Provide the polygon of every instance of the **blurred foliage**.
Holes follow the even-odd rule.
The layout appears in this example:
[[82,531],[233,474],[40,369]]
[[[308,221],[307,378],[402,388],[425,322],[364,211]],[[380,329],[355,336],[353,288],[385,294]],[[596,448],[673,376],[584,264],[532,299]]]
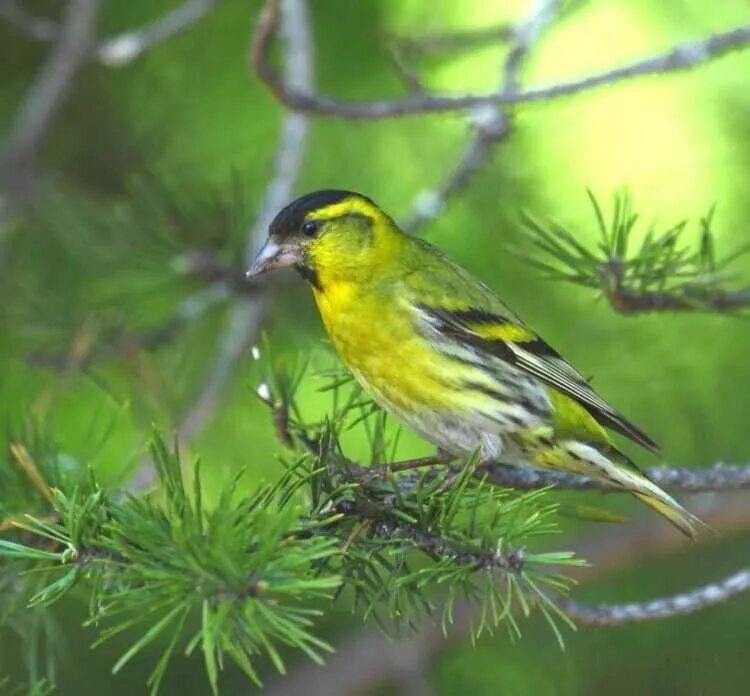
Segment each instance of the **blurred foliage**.
[[[2,518],[49,509],[43,491],[30,485],[8,444],[23,441],[46,482],[63,490],[88,485],[90,467],[106,490],[114,490],[142,460],[154,421],[168,431],[179,421],[207,374],[224,330],[244,239],[267,181],[279,128],[279,108],[246,68],[248,29],[261,3],[226,0],[203,22],[116,71],[91,63],[83,72],[53,131],[44,155],[45,191],[32,208],[0,234],[3,250],[0,271],[0,401],[3,418],[2,499],[19,503]],[[741,53],[671,78],[653,77],[567,99],[513,108],[515,133],[424,234],[491,285],[554,346],[595,379],[599,391],[658,439],[669,463],[694,466],[748,460],[747,430],[750,330],[745,317],[702,314],[618,316],[588,288],[544,280],[508,250],[541,259],[519,211],[528,210],[538,221],[560,220],[584,249],[595,249],[602,236],[584,196],[587,186],[598,193],[602,208],[609,191],[628,189],[642,224],[627,226],[632,250],[643,250],[647,229],[669,230],[670,221],[702,219],[715,203],[710,246],[699,224],[681,231],[678,246],[691,249],[676,261],[722,259],[747,243],[750,104],[748,53]],[[547,631],[525,631],[524,640],[512,645],[504,635],[453,649],[435,664],[431,678],[439,694],[472,687],[478,693],[494,693],[501,682],[507,694],[625,693],[734,694],[746,690],[742,668],[747,620],[743,605],[736,605],[661,624],[575,634],[563,656]],[[467,134],[464,120],[454,115],[371,123],[314,120],[298,191],[335,186],[367,192],[398,219],[407,216],[415,194],[438,183],[460,151]],[[525,2],[330,0],[312,3],[318,84],[328,92],[353,98],[398,94],[402,89],[383,42],[384,35],[434,32],[516,20],[528,9]],[[708,8],[699,0],[655,4],[646,0],[587,1],[561,19],[535,50],[523,79],[540,84],[620,63],[748,20],[746,0],[727,0]],[[80,627],[83,600],[75,593],[50,609],[33,609],[33,622],[12,623],[0,635],[0,684],[39,685],[52,649],[59,651],[55,676],[59,693],[132,693],[131,683],[142,684],[169,642],[157,636],[123,678],[108,671],[139,635],[126,631],[90,654],[93,629]],[[266,405],[252,394],[264,369],[249,353],[238,365],[214,419],[183,456],[202,455],[205,504],[212,509],[241,470],[237,491],[248,494],[284,471],[275,457],[280,448]],[[622,572],[590,592],[602,601],[670,592],[707,579],[741,556],[748,540],[741,538]],[[307,353],[314,372],[336,365],[325,345],[310,295],[300,282],[275,287],[265,318],[270,342],[281,361]],[[47,50],[0,22],[0,126],[4,131]],[[477,51],[419,60],[428,84],[448,89],[493,87],[503,49],[489,45]],[[177,4],[171,0],[132,0],[105,4],[102,31],[123,31]],[[331,414],[331,395],[309,371],[296,392],[301,420],[322,424]],[[200,658],[165,675],[162,693],[206,693]],[[364,425],[340,434],[346,454],[364,461],[373,448]],[[320,631],[332,645],[353,626],[344,611],[324,617]],[[406,431],[395,446],[399,458],[426,454],[428,447]],[[0,588],[3,617],[29,600],[12,586]],[[227,668],[221,684],[246,691],[247,679]],[[730,268],[747,285],[750,265],[743,255]],[[33,0],[31,10],[56,14],[59,2]],[[614,515],[632,510],[629,500],[606,498]],[[588,502],[589,497],[553,495],[549,500]],[[632,219],[621,205],[621,223]],[[591,525],[576,523],[571,534]]]

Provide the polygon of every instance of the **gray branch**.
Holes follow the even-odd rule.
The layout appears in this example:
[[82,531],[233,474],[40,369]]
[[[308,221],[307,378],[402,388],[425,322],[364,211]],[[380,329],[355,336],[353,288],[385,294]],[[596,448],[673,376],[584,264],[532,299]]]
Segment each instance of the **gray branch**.
[[[213,366],[200,392],[184,416],[180,430],[181,436],[188,440],[193,439],[211,418],[217,407],[235,365],[256,338],[264,313],[264,301],[261,295],[236,298],[231,310],[228,329],[219,344]],[[266,190],[254,223],[248,231],[244,254],[245,268],[249,266],[265,239],[268,227],[274,216],[290,199],[302,164],[308,130],[308,118],[301,114],[289,112],[284,115],[281,127],[280,142],[275,158],[274,175]],[[281,24],[285,58],[285,80],[299,89],[310,90],[313,84],[313,46],[306,0],[284,0],[281,9]]]
[[0,5],[0,18],[5,20],[20,32],[29,38],[42,42],[51,42],[57,39],[61,29],[57,23],[46,18],[39,18],[28,12],[18,0],[4,0]]
[[515,35],[515,27],[508,23],[486,26],[449,32],[415,35],[390,34],[386,37],[402,50],[409,53],[440,54],[455,52],[484,46],[512,40]]
[[5,178],[11,191],[30,183],[22,181],[24,177],[29,178],[41,146],[69,92],[74,76],[84,61],[92,43],[98,16],[99,0],[69,0],[58,38],[39,74],[29,87],[11,125],[8,138],[0,158],[0,177]]
[[610,604],[589,605],[579,601],[562,597],[554,600],[558,607],[579,624],[594,627],[610,627],[630,623],[663,619],[694,613],[710,606],[724,602],[742,593],[750,591],[750,569],[743,569],[721,580],[687,592],[668,597],[655,599],[640,603]]
[[153,22],[138,29],[126,32],[103,40],[98,44],[93,52],[94,57],[102,64],[112,67],[118,67],[126,64],[134,60],[153,47],[184,31],[196,23],[217,6],[219,0],[188,0],[182,5],[167,13]]
[[[664,466],[649,468],[644,471],[649,479],[661,487],[689,493],[736,490],[750,488],[750,465],[730,465],[719,463],[707,468],[680,468]],[[563,472],[543,470],[494,464],[486,466],[484,470],[493,484],[515,488],[521,490],[531,490],[552,486],[556,488],[575,490],[618,490],[602,482],[593,480],[587,477]]]
[[252,54],[252,62],[257,74],[279,101],[295,111],[348,119],[376,119],[463,110],[490,105],[505,105],[547,100],[648,75],[665,74],[690,69],[731,52],[747,48],[750,44],[750,25],[745,25],[701,39],[684,42],[663,53],[603,72],[550,85],[507,93],[502,89],[487,93],[451,94],[416,92],[402,98],[364,102],[347,102],[295,87],[283,78],[270,63],[270,52],[276,30],[279,0],[267,0],[256,29]]
[[673,291],[650,292],[621,287],[604,293],[612,308],[621,314],[628,315],[649,312],[708,311],[717,312],[735,312],[750,307],[750,287],[734,291],[720,289],[695,287],[688,284]]
[[[128,64],[153,47],[188,29],[214,9],[220,0],[186,0],[183,4],[144,26],[103,39],[98,44],[90,46],[87,57],[96,60],[107,67],[118,67]],[[0,16],[29,38],[41,42],[51,42],[56,40],[61,32],[61,27],[54,21],[33,16],[14,0],[6,0],[5,4],[0,5]]]
[[[457,162],[437,187],[421,192],[416,198],[412,211],[402,227],[407,231],[413,232],[438,215],[448,200],[467,186],[473,177],[489,159],[495,147],[511,133],[511,119],[503,108],[495,104],[472,109],[471,119],[473,131]],[[499,88],[505,94],[510,95],[518,89],[519,75],[526,57],[544,29],[553,21],[559,0],[536,0],[528,17],[514,29],[507,29],[498,39],[506,40],[512,38],[507,56],[503,63]]]

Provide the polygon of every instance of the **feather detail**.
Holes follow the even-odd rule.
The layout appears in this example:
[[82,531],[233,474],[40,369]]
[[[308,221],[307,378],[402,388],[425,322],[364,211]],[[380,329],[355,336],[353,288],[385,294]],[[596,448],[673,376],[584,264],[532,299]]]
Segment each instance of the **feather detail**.
[[474,309],[449,310],[418,304],[417,308],[438,332],[454,341],[469,347],[478,353],[500,359],[537,378],[562,394],[571,398],[586,410],[596,422],[627,437],[649,450],[656,452],[660,448],[652,439],[603,400],[591,387],[587,380],[541,338],[514,318]]

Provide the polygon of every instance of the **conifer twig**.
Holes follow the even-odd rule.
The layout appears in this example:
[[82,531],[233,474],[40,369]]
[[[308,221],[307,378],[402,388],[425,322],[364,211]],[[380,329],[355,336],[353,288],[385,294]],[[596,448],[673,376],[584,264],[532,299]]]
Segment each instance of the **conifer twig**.
[[530,243],[541,256],[513,250],[516,255],[550,279],[563,281],[600,291],[614,309],[623,315],[647,312],[704,311],[723,313],[737,312],[750,307],[750,286],[736,288],[738,274],[733,270],[737,260],[750,254],[750,245],[746,244],[727,254],[719,255],[716,250],[716,237],[713,230],[715,205],[700,220],[700,237],[697,245],[685,244],[687,221],[682,221],[664,229],[657,229],[653,223],[639,236],[639,216],[633,209],[628,194],[615,194],[609,221],[592,191],[587,192],[593,210],[599,239],[596,245],[587,245],[581,242],[578,234],[555,222],[542,223],[526,213],[524,220]]
[[[303,688],[307,696],[347,696],[360,690],[400,680],[402,675],[426,670],[441,654],[468,634],[472,620],[471,610],[465,602],[454,607],[454,623],[447,633],[432,621],[423,621],[411,635],[394,642],[368,629],[354,632],[342,641],[337,653],[330,657],[325,671],[306,664],[296,664],[283,679],[273,679],[266,691],[266,696],[294,696]],[[604,574],[654,559],[663,559],[685,549],[690,542],[668,530],[663,535],[659,532],[653,533],[650,523],[640,519],[613,534],[611,529],[599,529],[579,539],[574,545],[575,555],[588,559],[589,565],[574,574],[577,585],[587,585]],[[723,502],[707,511],[706,518],[717,529],[729,532],[742,532],[747,530],[750,520],[747,503],[738,495],[727,505]],[[728,507],[732,509],[729,519],[723,519]]]
[[714,290],[707,292],[696,292],[691,295],[663,292],[640,292],[629,289],[618,289],[607,293],[607,297],[613,309],[622,314],[634,314],[648,312],[703,311],[730,312],[750,308],[750,287],[736,291]]

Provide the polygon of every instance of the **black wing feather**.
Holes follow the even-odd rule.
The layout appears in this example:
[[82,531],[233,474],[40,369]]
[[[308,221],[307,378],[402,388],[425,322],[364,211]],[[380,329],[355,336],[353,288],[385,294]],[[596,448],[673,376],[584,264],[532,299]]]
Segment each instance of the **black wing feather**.
[[477,351],[486,353],[505,361],[534,376],[550,386],[573,399],[586,409],[599,424],[627,437],[650,451],[657,452],[660,448],[652,439],[603,400],[591,387],[588,381],[539,336],[535,336],[532,340],[515,342],[483,337],[474,332],[467,324],[510,324],[518,321],[479,309],[467,309],[453,311],[420,305],[418,309],[427,315],[431,324],[441,333]]

